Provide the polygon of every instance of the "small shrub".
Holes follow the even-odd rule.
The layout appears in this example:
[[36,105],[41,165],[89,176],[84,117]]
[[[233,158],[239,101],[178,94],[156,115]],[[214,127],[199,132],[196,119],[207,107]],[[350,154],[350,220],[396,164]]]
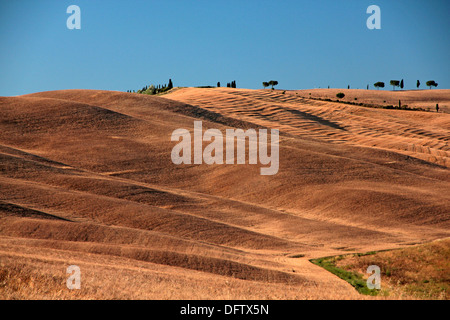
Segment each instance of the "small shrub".
[[391,277],[392,274],[390,269],[386,269],[385,274],[387,277]]
[[340,99],[344,98],[345,96],[345,94],[341,92],[335,95]]
[[298,254],[290,256],[290,258],[301,258],[306,256],[303,254]]

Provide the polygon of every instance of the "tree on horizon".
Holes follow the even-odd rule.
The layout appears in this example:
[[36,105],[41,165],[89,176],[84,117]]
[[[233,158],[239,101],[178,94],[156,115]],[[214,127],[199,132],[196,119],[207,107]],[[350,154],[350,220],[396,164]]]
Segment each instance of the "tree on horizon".
[[426,84],[429,88],[430,86],[430,91],[432,86],[436,87],[438,86],[438,82],[437,84],[434,80],[429,80],[431,81],[427,81]]
[[273,86],[272,87],[272,91],[273,89],[275,88],[273,87],[278,85],[278,81],[272,80],[270,80],[269,83],[269,85]]
[[374,85],[374,87],[378,89],[379,91],[379,88],[383,88],[385,87],[385,83],[383,82],[376,82]]
[[264,88],[264,89],[270,86],[269,82],[264,82],[262,83]]
[[403,89],[404,87],[404,80],[402,79],[400,83],[400,88]]
[[417,89],[419,89],[420,85],[421,84],[419,80],[417,80],[416,87],[417,85]]
[[400,85],[400,81],[396,80],[391,80],[390,82],[390,86],[391,85],[393,86],[393,90],[395,91],[395,87],[398,87]]

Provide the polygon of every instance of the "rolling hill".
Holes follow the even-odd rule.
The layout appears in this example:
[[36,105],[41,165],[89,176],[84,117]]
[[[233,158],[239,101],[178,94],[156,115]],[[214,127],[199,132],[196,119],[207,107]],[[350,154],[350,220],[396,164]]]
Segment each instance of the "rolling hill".
[[[349,284],[308,261],[313,258],[344,253],[406,247],[448,237],[450,233],[450,147],[450,115],[446,113],[379,109],[311,99],[302,91],[281,92],[276,90],[178,88],[161,97],[99,90],[71,90],[44,92],[15,97],[0,97],[0,185],[0,298],[172,299],[363,299]],[[176,165],[171,162],[172,132],[180,127],[190,130],[199,119],[204,129],[251,128],[280,129],[280,167],[277,175],[260,176],[259,165]],[[71,291],[66,288],[66,267],[78,264],[82,273],[82,289]],[[450,90],[438,90],[444,102],[449,100]]]

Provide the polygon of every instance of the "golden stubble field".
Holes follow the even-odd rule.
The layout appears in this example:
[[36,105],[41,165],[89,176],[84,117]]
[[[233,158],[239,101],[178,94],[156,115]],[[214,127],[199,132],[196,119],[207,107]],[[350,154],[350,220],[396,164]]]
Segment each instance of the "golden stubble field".
[[[396,93],[410,106],[427,100],[431,106],[437,99],[444,108],[443,113],[377,109],[311,99],[307,95],[327,97],[326,89],[282,92],[269,90],[177,88],[162,97],[108,91],[76,90],[45,92],[16,97],[0,97],[0,299],[367,299],[346,282],[310,262],[312,258],[356,252],[409,247],[449,237],[450,168],[450,116],[444,109],[450,95],[450,90],[423,90],[416,93],[369,91],[359,94],[358,101],[397,100]],[[251,128],[280,129],[280,165],[278,175],[260,176],[260,165],[176,165],[171,162],[172,132],[180,127],[191,131],[199,119],[204,129]],[[71,264],[81,268],[81,290],[68,290],[66,269]],[[442,256],[442,264],[448,263],[448,256]]]

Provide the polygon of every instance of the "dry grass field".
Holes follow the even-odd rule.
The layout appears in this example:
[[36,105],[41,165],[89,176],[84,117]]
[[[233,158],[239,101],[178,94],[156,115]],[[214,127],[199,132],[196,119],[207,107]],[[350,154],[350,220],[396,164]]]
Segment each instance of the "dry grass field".
[[297,94],[303,97],[321,99],[330,99],[335,100],[337,99],[336,94],[341,92],[345,94],[345,97],[341,100],[346,102],[372,104],[378,106],[398,106],[400,99],[402,106],[406,105],[412,109],[421,109],[428,110],[432,112],[436,112],[436,104],[439,104],[439,112],[450,113],[450,98],[447,89],[442,89],[406,90],[399,90],[395,91],[377,90],[353,89],[315,89],[313,90],[303,90],[293,91]]
[[[161,97],[109,91],[75,90],[44,92],[15,97],[0,97],[0,299],[374,299],[359,294],[351,285],[308,260],[315,258],[348,253],[412,247],[450,236],[450,115],[446,112],[450,99],[450,90],[426,90],[414,92],[355,91],[359,102],[373,103],[400,99],[410,106],[441,103],[444,112],[389,110],[311,99],[328,97],[325,89],[302,91],[254,90],[222,88],[177,88]],[[277,175],[260,176],[260,165],[174,165],[171,160],[171,152],[176,143],[171,141],[171,133],[180,127],[192,131],[195,120],[203,121],[203,129],[252,128],[280,129],[280,167]],[[69,290],[66,286],[66,267],[77,264],[81,270],[81,290]],[[449,265],[448,241],[446,249],[432,257],[438,264]],[[349,100],[354,99],[351,93],[344,90]]]
[[450,261],[448,258],[450,255],[450,239],[444,239],[421,245],[402,249],[364,254],[365,255],[353,255],[345,256],[337,261],[337,267],[360,274],[364,274],[367,270],[367,266],[376,265],[380,267],[382,282],[382,294],[399,299],[436,299],[449,300],[450,282]]

